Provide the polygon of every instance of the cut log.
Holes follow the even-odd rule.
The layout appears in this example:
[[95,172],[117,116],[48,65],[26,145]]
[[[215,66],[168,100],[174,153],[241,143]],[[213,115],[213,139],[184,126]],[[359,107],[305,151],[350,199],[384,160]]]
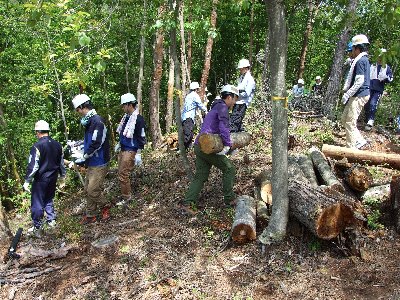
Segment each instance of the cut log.
[[328,186],[342,187],[340,183],[334,174],[323,154],[316,148],[314,147],[310,149],[310,156],[315,167],[318,171],[324,183]]
[[255,186],[254,188],[255,200],[257,204],[256,215],[256,226],[260,228],[264,228],[268,223],[270,214],[270,210],[269,209],[271,206],[271,204],[267,204],[261,197],[261,192],[259,186]]
[[353,190],[361,192],[364,192],[369,189],[372,183],[373,183],[373,179],[372,175],[366,167],[361,166],[357,165],[353,165],[352,167],[348,169],[345,173],[345,177],[344,178],[347,183]]
[[365,151],[361,150],[342,147],[324,144],[322,148],[322,152],[327,156],[332,158],[337,159],[347,158],[348,161],[353,163],[356,162],[361,163],[365,163],[371,165],[382,165],[386,164],[396,169],[400,169],[400,154],[392,154],[376,152]]
[[303,172],[299,164],[298,165],[297,157],[292,155],[291,155],[289,156],[288,157],[288,180],[291,181],[293,180],[301,182],[308,184],[310,184],[309,180],[308,179]]
[[255,199],[247,195],[243,195],[238,197],[236,201],[236,205],[234,221],[232,227],[231,234],[233,241],[239,243],[243,243],[247,241],[251,241],[256,239],[256,206]]
[[[201,134],[199,137],[199,143],[201,151],[207,154],[216,153],[222,151],[224,146],[221,139],[219,134]],[[231,149],[241,148],[246,146],[250,143],[251,139],[251,135],[246,132],[238,132],[236,133],[231,133],[230,135],[232,143]]]
[[260,200],[264,202],[268,205],[272,205],[272,187],[270,179],[271,179],[271,174],[270,170],[260,173],[254,180],[255,190],[256,200],[258,201]]
[[390,186],[390,198],[392,213],[394,218],[395,226],[397,232],[400,233],[400,176],[393,176],[392,179]]
[[360,221],[354,216],[354,206],[352,202],[343,195],[343,197],[339,197],[338,195],[326,195],[321,189],[313,188],[303,183],[292,181],[289,184],[289,214],[294,217],[319,238],[328,240],[334,238],[345,229],[360,224]]
[[314,166],[311,159],[308,155],[299,155],[298,159],[297,160],[299,165],[305,176],[309,181],[311,186],[313,187],[317,187],[318,185],[318,181],[314,170]]

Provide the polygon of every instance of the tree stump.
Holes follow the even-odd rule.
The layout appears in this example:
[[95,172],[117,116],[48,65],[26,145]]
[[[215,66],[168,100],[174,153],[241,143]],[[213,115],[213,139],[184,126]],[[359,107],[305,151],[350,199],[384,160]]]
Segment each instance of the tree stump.
[[297,181],[291,181],[289,184],[289,214],[294,217],[319,238],[328,240],[336,237],[341,232],[348,227],[354,227],[354,225],[359,225],[359,221],[354,215],[354,205],[344,196],[341,198],[336,195],[329,195],[329,196],[319,189],[313,188]]
[[251,241],[256,239],[256,201],[252,197],[245,195],[238,197],[236,201],[235,215],[234,220],[232,227],[231,234],[233,241],[240,243]]
[[[201,151],[207,154],[216,153],[222,151],[224,146],[221,138],[219,134],[201,134],[199,137],[199,143]],[[231,149],[241,148],[246,146],[250,143],[251,139],[251,135],[246,132],[237,132],[230,134],[232,145]]]

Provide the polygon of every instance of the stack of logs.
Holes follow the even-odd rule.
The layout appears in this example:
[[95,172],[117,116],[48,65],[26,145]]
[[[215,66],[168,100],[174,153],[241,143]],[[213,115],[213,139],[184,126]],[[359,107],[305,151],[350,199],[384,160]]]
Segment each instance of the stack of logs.
[[[382,163],[369,157],[378,157],[377,154],[366,151],[355,150],[339,147],[324,145],[321,152],[316,148],[311,148],[308,155],[289,156],[288,163],[289,189],[288,193],[289,201],[289,214],[300,222],[311,232],[319,238],[328,240],[336,237],[346,229],[361,226],[365,220],[363,207],[355,197],[347,196],[349,188],[357,195],[369,189],[373,183],[373,178],[367,168],[357,164],[353,164],[349,162],[361,162],[360,157],[367,159],[369,163]],[[265,227],[268,221],[270,207],[273,203],[271,181],[271,173],[265,172],[257,177],[255,181],[256,188],[255,193],[256,200],[248,196],[238,196],[234,220],[231,232],[233,240],[238,243],[254,240],[256,236],[256,226]],[[393,190],[398,192],[392,194],[392,207],[400,211],[400,176],[392,180]],[[400,159],[393,156],[380,154],[381,159],[392,166],[399,166]],[[327,156],[342,160],[336,162],[333,168],[328,163]],[[333,169],[343,176],[344,186],[335,176]],[[395,219],[400,230],[400,216]],[[350,155],[355,151],[357,155]]]

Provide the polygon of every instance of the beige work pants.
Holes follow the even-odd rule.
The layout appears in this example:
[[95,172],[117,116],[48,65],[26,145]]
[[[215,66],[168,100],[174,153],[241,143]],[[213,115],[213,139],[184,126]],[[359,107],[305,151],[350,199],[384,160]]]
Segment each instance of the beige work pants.
[[108,164],[103,166],[93,167],[88,167],[85,180],[85,185],[84,189],[86,193],[87,202],[86,215],[90,217],[96,216],[99,211],[108,205],[107,199],[103,193],[103,187],[104,181],[109,168]]
[[120,185],[121,193],[122,197],[126,200],[129,200],[131,197],[131,189],[132,191],[131,185],[130,176],[134,166],[136,152],[132,151],[122,151],[119,153],[118,160],[118,177]]

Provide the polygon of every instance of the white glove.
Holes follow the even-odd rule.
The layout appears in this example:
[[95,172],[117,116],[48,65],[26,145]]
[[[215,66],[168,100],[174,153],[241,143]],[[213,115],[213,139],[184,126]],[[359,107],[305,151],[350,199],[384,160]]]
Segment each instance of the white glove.
[[344,93],[342,97],[342,103],[345,105],[348,101],[350,97],[347,93]]
[[121,148],[121,144],[119,142],[115,145],[114,150],[115,154],[116,153],[120,152]]
[[72,161],[68,164],[68,168],[71,169],[74,167],[75,162],[73,161]]
[[29,182],[25,182],[23,185],[23,190],[28,193],[30,193],[31,192],[29,187],[30,185],[30,183]]
[[85,159],[83,158],[79,158],[75,160],[75,164],[80,166],[84,165],[85,161]]
[[224,146],[223,150],[215,154],[218,155],[226,155],[230,149],[230,146]]
[[142,164],[141,153],[139,152],[137,152],[135,156],[135,166],[141,166]]

